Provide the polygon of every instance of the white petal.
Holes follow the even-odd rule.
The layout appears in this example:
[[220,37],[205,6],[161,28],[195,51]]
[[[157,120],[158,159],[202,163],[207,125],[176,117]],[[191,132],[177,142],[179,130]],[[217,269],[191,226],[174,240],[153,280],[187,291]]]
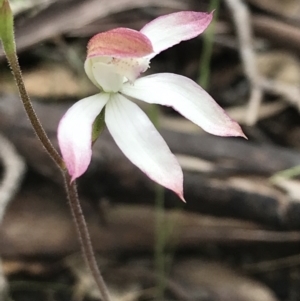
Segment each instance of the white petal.
[[116,72],[115,67],[112,65],[105,64],[101,63],[96,63],[92,65],[92,71],[95,79],[98,85],[102,88],[104,92],[113,93],[118,92],[121,87],[122,86],[124,77]]
[[82,175],[86,170],[90,162],[92,154],[92,126],[95,119],[101,111],[109,99],[110,95],[105,93],[101,93],[81,100],[74,104],[66,113],[61,120],[58,127],[58,140],[61,152],[67,168],[73,180]]
[[212,134],[223,136],[241,136],[245,137],[239,125],[228,116],[225,112],[213,99],[209,94],[193,81],[183,76],[167,73],[160,74],[155,74],[138,79],[132,84],[128,83],[124,84],[120,92],[128,96],[132,97],[151,103],[159,104],[172,107],[179,112],[185,117],[204,129],[206,131]]
[[183,11],[162,16],[155,19],[144,26],[140,31],[142,33],[146,35],[152,43],[155,54],[148,57],[154,56],[160,52],[177,44],[182,41],[188,40],[193,38],[197,36],[203,32],[207,27],[210,23],[212,19],[212,14],[200,12],[188,11]]
[[84,66],[85,71],[88,77],[93,83],[93,84],[101,90],[102,89],[101,86],[100,87],[94,77],[92,69],[92,64],[93,64],[91,59],[87,58],[85,61]]
[[153,180],[165,187],[170,189],[177,193],[182,200],[183,198],[183,176],[182,171],[175,157],[170,151],[167,145],[147,116],[138,106],[119,94],[115,94],[111,98],[106,107],[105,116],[105,120],[108,128],[116,143],[129,160],[138,167]]
[[128,80],[131,82],[135,81],[137,77],[149,67],[149,58],[123,58],[101,57],[94,57],[88,58],[85,62],[85,70],[88,76],[93,83],[101,90],[108,93],[114,93],[118,92],[124,82]]

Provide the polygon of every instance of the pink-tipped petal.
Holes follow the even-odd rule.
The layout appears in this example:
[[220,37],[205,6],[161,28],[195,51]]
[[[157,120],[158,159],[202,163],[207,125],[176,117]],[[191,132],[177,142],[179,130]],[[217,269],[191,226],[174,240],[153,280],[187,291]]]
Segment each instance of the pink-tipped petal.
[[92,126],[95,119],[107,102],[109,98],[109,94],[101,93],[81,100],[74,104],[66,113],[61,120],[58,127],[58,141],[60,149],[68,171],[72,178],[72,181],[82,175],[86,170],[90,163],[92,154]]
[[167,145],[147,116],[138,106],[119,94],[115,94],[111,98],[106,107],[105,118],[106,124],[110,132],[116,143],[129,160],[139,168],[153,180],[163,186],[174,191],[183,201],[183,176],[181,168],[176,158],[171,152]]
[[162,16],[155,19],[144,26],[140,31],[142,33],[148,37],[152,43],[154,50],[155,54],[149,56],[152,57],[164,50],[173,46],[183,41],[191,39],[197,36],[203,32],[207,27],[210,23],[212,19],[212,13],[208,13],[189,11],[184,11],[182,12],[178,12]]
[[139,58],[148,55],[153,52],[153,48],[151,43],[149,39],[143,34],[138,31],[126,28],[117,28],[96,35],[92,37],[88,44],[87,58],[90,58],[98,56],[107,56],[119,58]]
[[206,131],[212,134],[222,136],[240,136],[245,137],[239,125],[227,115],[223,109],[217,104],[209,94],[193,81],[186,77],[174,74],[166,73],[161,74],[156,74],[137,79],[134,84],[125,83],[120,91],[120,92],[128,96],[145,101],[145,102],[159,104],[172,107],[185,117],[204,129]]

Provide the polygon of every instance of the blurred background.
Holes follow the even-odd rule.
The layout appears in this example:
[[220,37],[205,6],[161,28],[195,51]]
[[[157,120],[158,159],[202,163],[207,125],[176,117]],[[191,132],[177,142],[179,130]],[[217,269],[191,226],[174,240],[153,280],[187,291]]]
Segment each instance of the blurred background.
[[[43,125],[55,145],[57,124],[66,110],[79,99],[98,92],[87,78],[83,69],[87,42],[96,33],[118,27],[128,27],[138,30],[151,20],[161,15],[183,10],[214,11],[214,20],[204,34],[165,51],[153,59],[147,73],[170,72],[186,76],[201,84],[229,114],[240,123],[248,139],[215,137],[207,134],[169,108],[155,108],[158,129],[178,159],[184,171],[185,205],[172,193],[157,186],[127,160],[115,144],[106,129],[93,147],[93,159],[88,171],[78,182],[80,197],[99,263],[113,300],[131,301],[142,300],[255,301],[300,301],[300,129],[300,0],[41,0],[10,0],[15,17],[15,30],[18,52],[25,83]],[[0,197],[10,201],[0,228],[0,252],[4,277],[8,282],[10,301],[99,301],[101,298],[81,258],[78,240],[66,198],[61,175],[35,138],[21,105],[16,87],[0,47],[0,150],[2,183]],[[148,113],[153,112],[153,107],[138,103]]]

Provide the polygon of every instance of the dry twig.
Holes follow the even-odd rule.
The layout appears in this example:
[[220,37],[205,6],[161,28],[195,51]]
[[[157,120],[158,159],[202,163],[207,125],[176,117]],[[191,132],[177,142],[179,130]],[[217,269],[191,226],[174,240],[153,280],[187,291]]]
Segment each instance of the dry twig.
[[[3,170],[3,175],[2,182],[0,186],[0,223],[2,223],[3,217],[5,213],[8,204],[18,190],[20,186],[25,170],[25,164],[23,159],[19,155],[16,151],[14,147],[4,136],[0,135],[0,156],[2,160]],[[0,300],[8,300],[7,289],[7,285],[2,266],[2,262],[0,259]]]
[[5,211],[8,204],[18,190],[24,174],[25,170],[25,165],[24,161],[16,151],[13,145],[2,135],[0,135],[0,156],[2,160],[3,170],[3,177],[2,182],[0,186],[0,223],[2,222]]
[[257,60],[256,61],[255,51],[253,46],[252,29],[249,10],[246,4],[241,0],[225,0],[232,13],[239,41],[239,47],[245,74],[248,78],[251,84],[251,91],[246,118],[246,124],[250,125],[254,125],[258,118],[258,110],[259,110],[264,91],[270,92],[284,97],[288,101],[300,110],[300,91],[299,87],[279,82],[275,80],[271,80],[259,74],[256,64]]
[[239,44],[240,52],[245,73],[249,80],[251,84],[251,92],[248,107],[246,118],[246,124],[251,125],[255,124],[257,120],[258,112],[259,108],[262,98],[263,94],[263,90],[259,84],[259,75],[256,64],[256,60],[255,53],[253,49],[252,32],[250,21],[250,15],[249,11],[247,7],[242,0],[226,0],[228,6],[232,12],[233,17],[239,40]]

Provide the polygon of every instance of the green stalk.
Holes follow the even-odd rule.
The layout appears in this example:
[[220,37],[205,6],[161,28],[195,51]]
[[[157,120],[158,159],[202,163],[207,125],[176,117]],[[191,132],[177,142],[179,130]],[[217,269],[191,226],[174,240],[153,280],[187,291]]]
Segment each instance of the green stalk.
[[209,10],[215,10],[214,15],[214,17],[210,25],[206,30],[204,33],[203,43],[202,54],[201,52],[200,62],[200,66],[199,70],[200,72],[200,76],[198,80],[198,83],[205,89],[207,89],[209,84],[210,76],[210,66],[212,54],[213,47],[213,43],[215,31],[215,24],[218,17],[219,10],[220,4],[220,0],[211,0],[210,3]]
[[278,172],[273,175],[270,179],[271,182],[275,184],[282,179],[291,179],[296,177],[300,175],[300,166],[294,166],[294,167],[284,170]]
[[[165,199],[164,194],[165,190],[161,185],[155,184],[155,240],[154,253],[155,269],[157,277],[156,287],[157,291],[156,292],[157,300],[164,300],[164,293],[166,286],[166,270],[165,272],[166,264],[165,250],[166,240],[165,217]],[[160,111],[157,105],[154,104],[150,106],[149,116],[154,125],[158,128],[159,124]]]
[[68,197],[69,203],[75,224],[80,243],[83,256],[87,265],[88,266],[101,293],[103,301],[110,301],[110,299],[108,291],[97,264],[91,241],[90,236],[77,193],[76,183],[75,181],[71,182],[71,179],[65,168],[65,163],[55,148],[52,144],[45,131],[35,112],[28,94],[25,87],[16,51],[13,22],[13,15],[8,0],[0,0],[0,39],[2,42],[3,48],[10,66],[18,88],[21,100],[27,115],[31,123],[32,127],[38,138],[50,156],[62,172],[65,182],[65,186]]
[[24,108],[35,132],[38,138],[50,156],[58,166],[60,168],[64,169],[64,163],[62,159],[56,150],[51,143],[36,114],[32,105],[31,101],[27,92],[24,84],[23,79],[16,52],[15,40],[14,35],[13,15],[10,8],[9,2],[6,0],[2,0],[2,5],[0,8],[0,38],[2,41],[3,48],[15,79]]

